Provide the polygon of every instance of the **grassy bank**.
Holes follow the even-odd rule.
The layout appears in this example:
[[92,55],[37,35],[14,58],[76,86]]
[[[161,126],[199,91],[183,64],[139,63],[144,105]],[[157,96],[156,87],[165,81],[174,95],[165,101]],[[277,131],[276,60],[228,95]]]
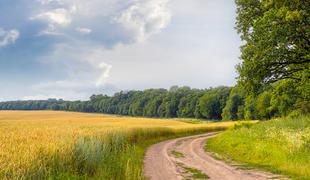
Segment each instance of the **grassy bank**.
[[310,179],[310,117],[301,117],[303,118],[289,119],[291,118],[276,119],[269,121],[251,125],[236,126],[231,130],[224,133],[208,141],[206,147],[209,150],[213,151],[237,161],[248,163],[249,166],[265,169],[273,172],[287,175],[295,179]]
[[211,131],[221,130],[233,125],[234,123],[230,122],[222,123],[188,123],[176,120],[121,117],[108,115],[45,111],[0,111],[0,179],[106,179],[108,180],[113,179],[117,180],[130,179],[135,180],[144,179],[143,174],[143,158],[146,148],[153,143],[166,139]]

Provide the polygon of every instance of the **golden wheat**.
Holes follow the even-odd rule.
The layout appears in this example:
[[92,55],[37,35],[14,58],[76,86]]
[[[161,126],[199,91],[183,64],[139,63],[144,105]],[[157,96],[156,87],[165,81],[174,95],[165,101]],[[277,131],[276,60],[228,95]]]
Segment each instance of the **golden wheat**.
[[[107,134],[128,131],[136,129],[144,129],[168,128],[177,131],[187,130],[207,127],[230,126],[234,123],[230,122],[222,123],[208,123],[192,124],[175,120],[128,117],[115,116],[111,115],[80,113],[66,112],[44,111],[0,111],[0,174],[3,177],[24,177],[25,174],[38,173],[30,171],[39,171],[38,168],[45,168],[45,156],[66,156],[71,153],[78,139],[85,137],[103,137]],[[61,159],[67,158],[63,157]]]

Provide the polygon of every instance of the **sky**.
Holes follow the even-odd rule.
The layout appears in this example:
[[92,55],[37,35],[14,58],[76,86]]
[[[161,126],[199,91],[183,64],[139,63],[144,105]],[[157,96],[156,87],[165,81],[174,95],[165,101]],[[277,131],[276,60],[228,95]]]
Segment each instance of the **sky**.
[[93,94],[106,94],[110,95],[121,90],[141,90],[151,88],[168,88],[173,85],[186,86],[202,89],[222,85],[230,86],[235,84],[237,75],[235,67],[239,62],[241,40],[234,28],[236,7],[233,0],[126,0],[64,0],[0,0],[0,101],[57,98],[68,100],[86,100]]

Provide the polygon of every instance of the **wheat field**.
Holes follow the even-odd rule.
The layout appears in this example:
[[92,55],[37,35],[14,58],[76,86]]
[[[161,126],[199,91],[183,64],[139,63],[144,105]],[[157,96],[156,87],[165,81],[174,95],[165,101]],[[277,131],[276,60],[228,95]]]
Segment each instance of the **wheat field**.
[[111,179],[143,179],[141,161],[145,147],[153,141],[181,135],[190,134],[226,128],[233,125],[233,122],[217,123],[188,123],[185,121],[162,119],[139,118],[97,114],[66,112],[44,111],[0,111],[0,179],[46,179],[50,178],[65,179],[69,178],[72,179],[90,178]]

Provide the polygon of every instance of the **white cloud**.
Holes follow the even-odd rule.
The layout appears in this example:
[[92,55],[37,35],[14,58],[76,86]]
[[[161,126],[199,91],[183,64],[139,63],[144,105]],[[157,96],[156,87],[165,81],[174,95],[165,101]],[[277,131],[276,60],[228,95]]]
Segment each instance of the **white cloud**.
[[[129,0],[125,2],[121,0],[94,0],[90,1],[86,0],[37,0],[39,9],[35,11],[35,14],[29,19],[45,21],[49,26],[39,33],[41,34],[56,35],[63,34],[74,39],[74,34],[69,34],[73,31],[86,35],[95,31],[94,36],[89,36],[89,38],[93,38],[96,36],[102,36],[95,39],[97,41],[103,40],[105,45],[110,46],[120,43],[124,43],[124,44],[144,41],[151,35],[155,34],[166,28],[170,21],[171,17],[171,13],[168,7],[169,0]],[[110,37],[107,41],[107,36]]]
[[112,66],[107,64],[103,62],[104,63],[102,63],[98,66],[102,69],[102,73],[98,79],[97,78],[96,86],[99,86],[104,85],[107,79],[110,75],[110,73]]
[[93,31],[91,29],[87,28],[77,27],[75,30],[80,33],[83,34],[89,34]]
[[86,16],[92,16],[92,17],[96,16],[105,15],[103,16],[109,15],[116,12],[114,11],[119,8],[116,7],[118,7],[136,0],[127,0],[127,2],[125,2],[121,0],[36,0],[44,7],[52,7],[48,5],[59,6],[68,9],[70,9],[70,7],[74,7],[79,15]]
[[145,40],[148,36],[159,32],[166,27],[169,23],[171,19],[171,14],[167,6],[168,0],[139,0],[123,12],[122,11],[121,15],[115,18],[116,22],[121,24],[128,32],[135,36],[135,40],[140,41]]
[[[28,12],[11,12],[7,21],[7,26],[14,24],[16,17],[23,13],[37,22],[24,22],[16,23],[27,29],[30,37],[33,30],[42,31],[41,34],[58,35],[65,35],[55,40],[44,39],[44,45],[49,48],[43,48],[40,52],[27,46],[22,51],[31,49],[27,67],[20,68],[16,66],[12,71],[15,75],[6,74],[7,71],[2,71],[1,89],[2,99],[18,99],[25,96],[60,97],[67,99],[81,99],[89,97],[92,93],[96,94],[105,92],[107,85],[112,84],[121,89],[138,89],[162,87],[168,87],[175,84],[192,86],[198,88],[204,88],[221,84],[230,85],[234,83],[236,74],[234,68],[238,61],[240,40],[234,30],[235,6],[233,1],[221,0],[203,1],[199,0],[67,0],[36,0],[32,1],[20,1],[30,6],[20,9]],[[60,15],[60,19],[67,18],[65,21],[57,19],[55,9],[62,9],[64,15]],[[90,28],[91,34],[83,36],[79,30],[88,34]],[[20,57],[10,60],[20,63]],[[38,29],[43,24],[36,21],[44,22],[44,29]],[[41,37],[36,37],[35,42],[41,41]],[[167,27],[173,14],[173,22]],[[3,66],[2,69],[13,68],[10,66]],[[45,12],[52,12],[52,16]],[[2,34],[0,41],[4,38]],[[39,75],[43,70],[44,74]],[[25,40],[30,40],[26,36]],[[144,40],[148,41],[136,43]],[[157,33],[164,29],[165,31]]]
[[64,26],[66,26],[70,24],[72,20],[71,17],[71,13],[69,10],[62,8],[57,8],[59,9],[54,9],[50,11],[44,12],[41,13],[34,16],[29,19],[33,20],[37,20],[36,19],[44,21],[46,21],[50,24],[54,24]]
[[5,29],[0,28],[0,48],[15,43],[15,41],[19,38],[20,34],[18,30],[13,29],[8,31],[3,30]]
[[47,65],[49,69],[53,69],[60,73],[63,73],[63,78],[56,80],[49,80],[35,84],[31,88],[33,93],[47,95],[51,94],[65,99],[86,99],[93,93],[106,93],[110,94],[114,93],[116,88],[109,84],[110,74],[113,66],[105,62],[106,60],[103,55],[106,50],[104,48],[96,46],[91,46],[82,42],[77,42],[72,44],[62,43],[63,44],[58,44],[54,47],[54,51],[51,51],[49,55],[41,58],[41,62]]
[[[57,27],[68,27],[72,22],[72,17],[75,12],[76,12],[76,7],[74,6],[70,6],[72,7],[64,8],[58,8],[47,11],[42,12],[31,17],[30,16],[30,20],[39,20],[47,23],[47,27],[38,34],[40,35],[66,35],[62,32],[58,31]],[[45,4],[49,4],[50,2],[54,2],[54,1],[55,0],[44,0],[40,3]],[[56,2],[58,2],[59,1],[55,1]]]

